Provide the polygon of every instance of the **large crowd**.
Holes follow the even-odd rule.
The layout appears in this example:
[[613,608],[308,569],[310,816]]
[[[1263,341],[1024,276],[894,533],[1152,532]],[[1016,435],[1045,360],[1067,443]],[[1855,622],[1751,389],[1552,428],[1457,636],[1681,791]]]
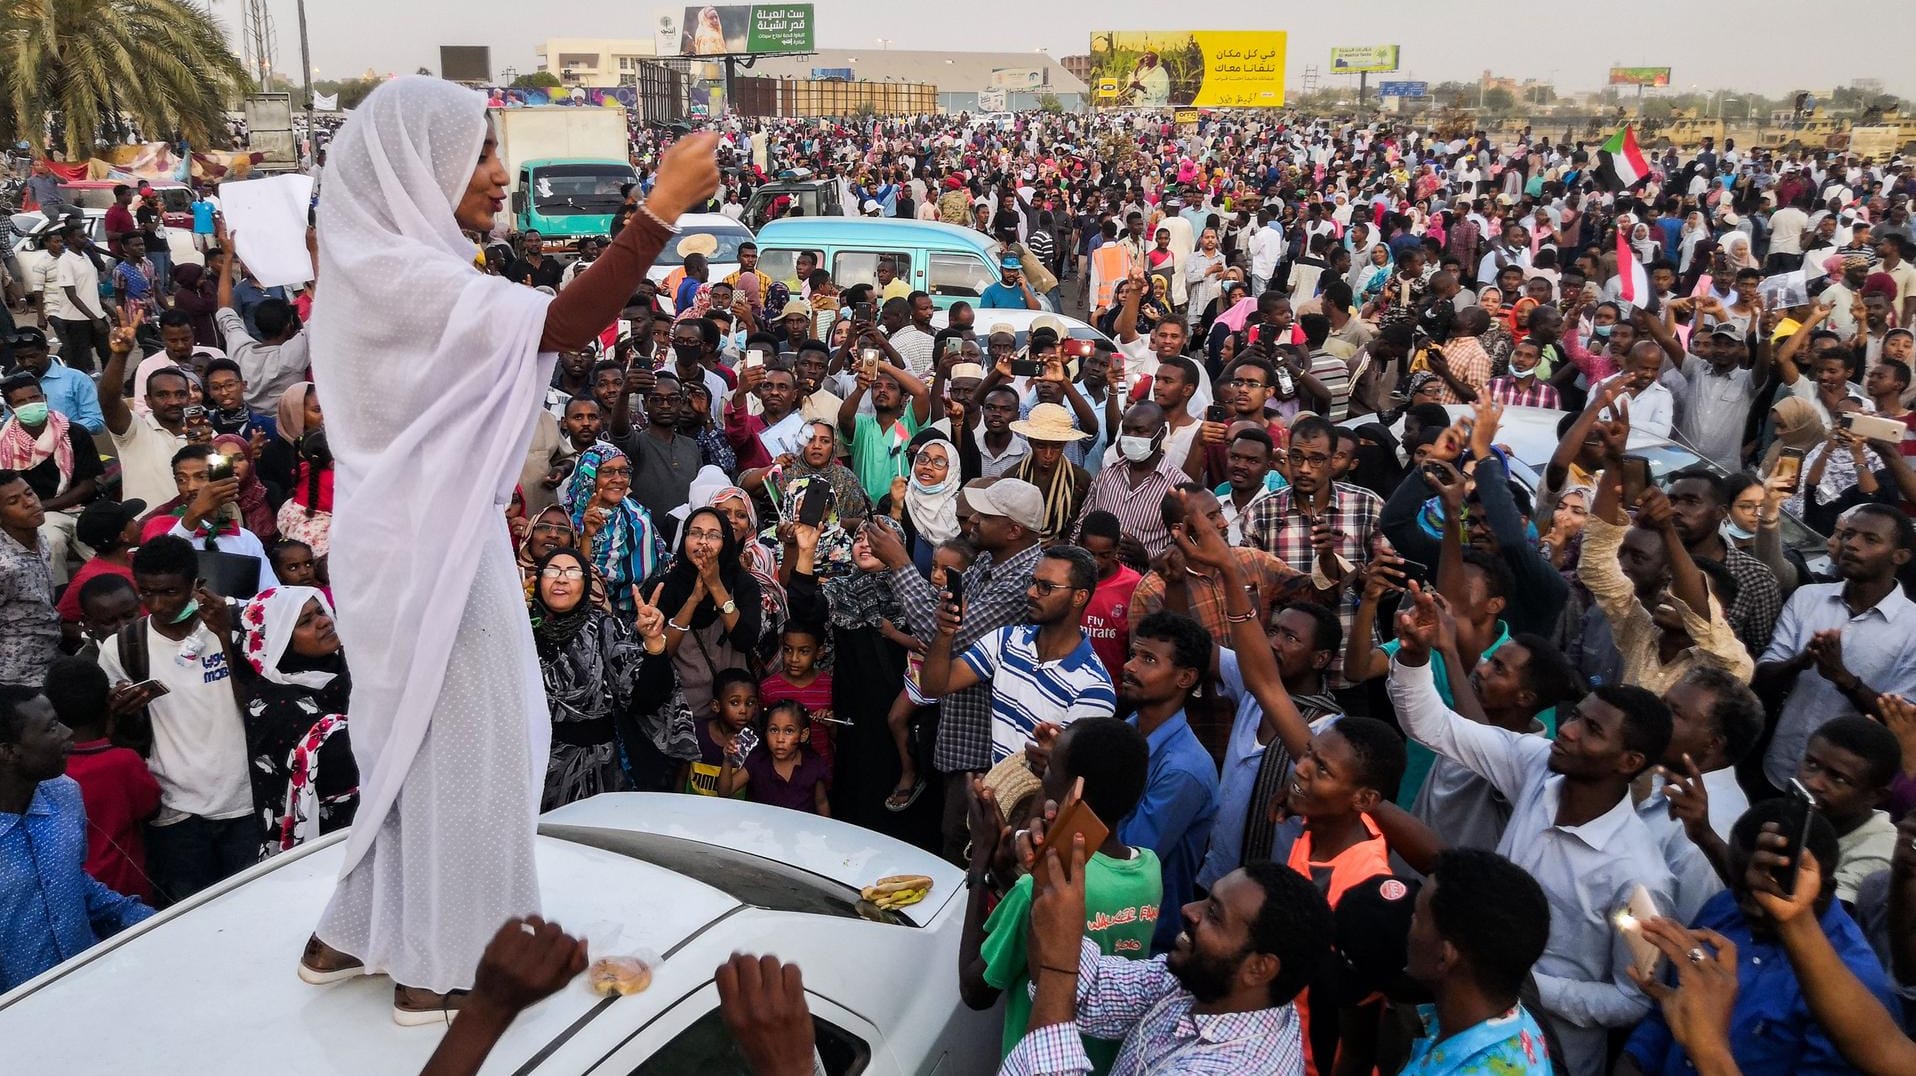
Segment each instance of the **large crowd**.
[[[545,330],[562,348],[492,543],[515,562],[536,655],[552,732],[541,809],[619,790],[730,797],[841,819],[931,850],[968,870],[959,994],[976,1009],[1004,1002],[1005,1072],[1911,1072],[1916,991],[1916,503],[1911,172],[1901,159],[1718,146],[1651,152],[1649,176],[1622,187],[1591,144],[1281,115],[1034,115],[997,124],[928,116],[818,122],[716,121],[721,187],[700,208],[739,217],[757,186],[799,167],[835,184],[846,215],[945,222],[983,232],[1006,250],[1000,284],[959,302],[915,290],[885,261],[848,279],[805,257],[781,280],[746,246],[722,280],[697,261],[627,296],[614,322]],[[50,244],[51,268],[11,282],[0,448],[0,992],[258,861],[352,824],[360,802],[352,665],[332,622],[330,413],[375,414],[418,456],[421,506],[462,477],[422,466],[462,450],[399,437],[416,415],[314,381],[305,322],[339,285],[260,287],[216,225],[201,232],[207,265],[155,265],[164,228],[128,188],[97,246],[78,222]],[[642,176],[608,236],[562,258],[531,237],[472,234],[473,268],[558,295],[592,286],[594,258],[656,255],[672,230],[646,207],[673,134],[634,132]],[[810,1052],[795,976],[730,971],[734,1028],[766,1073]],[[1099,844],[1039,855],[1057,803],[1080,797],[1104,824]],[[330,976],[352,964],[316,937],[301,970]],[[562,934],[502,932],[487,962]],[[413,554],[459,538],[424,530],[387,536]],[[1516,432],[1543,424],[1555,451],[1523,457]]]

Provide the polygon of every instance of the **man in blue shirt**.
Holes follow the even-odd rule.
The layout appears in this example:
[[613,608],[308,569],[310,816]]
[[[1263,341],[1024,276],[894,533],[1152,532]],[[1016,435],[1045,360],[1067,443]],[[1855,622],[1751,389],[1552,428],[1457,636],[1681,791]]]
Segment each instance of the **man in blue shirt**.
[[64,415],[97,436],[104,432],[105,424],[93,381],[87,375],[51,358],[48,340],[43,330],[32,327],[22,327],[15,330],[9,340],[16,364],[38,380],[50,409]]
[[[1207,630],[1190,617],[1162,611],[1147,616],[1133,629],[1129,653],[1118,690],[1120,702],[1136,710],[1131,720],[1146,736],[1150,754],[1147,787],[1139,805],[1118,827],[1119,837],[1126,845],[1153,849],[1163,865],[1163,907],[1172,910],[1194,900],[1196,879],[1219,807],[1218,768],[1191,728],[1184,711],[1189,697],[1201,684],[1212,660],[1213,639]],[[1178,916],[1160,916],[1153,939],[1153,953],[1170,951],[1181,927]]]
[[79,785],[64,773],[73,735],[57,718],[51,702],[35,688],[0,684],[0,994],[87,949],[106,936],[153,915],[153,910],[134,898],[114,892],[86,874],[87,822]]
[[979,309],[1024,309],[1036,310],[1044,309],[1022,276],[1020,260],[1014,255],[1006,254],[1001,259],[1001,281],[984,289],[977,304]]
[[[1752,806],[1733,826],[1729,843],[1731,887],[1706,901],[1691,927],[1716,932],[1736,945],[1738,984],[1729,1029],[1732,1056],[1743,1076],[1805,1076],[1854,1072],[1815,1019],[1769,916],[1751,895],[1746,879],[1758,835],[1767,821],[1790,825],[1786,800],[1774,799]],[[1821,930],[1843,962],[1889,1011],[1896,1011],[1895,997],[1881,964],[1861,930],[1837,900],[1833,873],[1825,873],[1815,907]],[[1614,1073],[1674,1076],[1696,1072],[1684,1048],[1675,1040],[1660,1008],[1653,1008],[1629,1040]],[[1835,831],[1820,814],[1812,814],[1806,844],[1818,863],[1837,863],[1840,853]],[[1675,982],[1674,973],[1666,973],[1666,981]]]

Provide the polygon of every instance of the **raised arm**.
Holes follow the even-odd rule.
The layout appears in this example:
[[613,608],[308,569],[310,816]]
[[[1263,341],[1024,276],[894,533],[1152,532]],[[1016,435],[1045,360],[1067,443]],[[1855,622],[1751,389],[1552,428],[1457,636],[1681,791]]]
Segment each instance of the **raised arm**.
[[689,209],[704,203],[720,183],[715,154],[718,138],[716,132],[700,132],[681,138],[663,153],[653,187],[640,212],[591,266],[579,274],[549,305],[540,349],[557,351],[581,349],[617,317],[644,278],[653,261],[671,235],[672,222]]
[[136,345],[136,317],[127,317],[123,324],[112,331],[109,338],[109,358],[95,387],[97,397],[106,428],[111,434],[124,436],[131,428],[132,414],[125,395],[126,371],[127,362]]

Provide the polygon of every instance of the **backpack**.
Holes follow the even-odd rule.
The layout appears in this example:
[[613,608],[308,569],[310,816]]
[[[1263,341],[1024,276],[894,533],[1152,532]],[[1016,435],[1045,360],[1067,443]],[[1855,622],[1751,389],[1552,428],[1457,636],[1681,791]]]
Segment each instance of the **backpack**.
[[[151,678],[151,658],[147,634],[150,615],[142,615],[116,632],[118,656],[129,683],[137,684]],[[132,715],[114,722],[112,738],[116,745],[132,748],[144,758],[150,757],[153,741],[152,721],[149,705]],[[229,659],[228,681],[238,712],[242,717],[246,714],[248,700],[240,679],[240,672]]]

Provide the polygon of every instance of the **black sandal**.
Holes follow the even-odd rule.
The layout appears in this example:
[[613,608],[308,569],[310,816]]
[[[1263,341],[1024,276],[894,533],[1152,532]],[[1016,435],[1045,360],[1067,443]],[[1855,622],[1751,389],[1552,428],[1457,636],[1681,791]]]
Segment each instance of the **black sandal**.
[[[903,812],[911,807],[925,790],[926,784],[924,778],[919,778],[914,784],[908,787],[904,786],[897,787],[888,796],[884,804],[886,810],[895,813]],[[896,802],[900,794],[906,797],[902,803]]]

